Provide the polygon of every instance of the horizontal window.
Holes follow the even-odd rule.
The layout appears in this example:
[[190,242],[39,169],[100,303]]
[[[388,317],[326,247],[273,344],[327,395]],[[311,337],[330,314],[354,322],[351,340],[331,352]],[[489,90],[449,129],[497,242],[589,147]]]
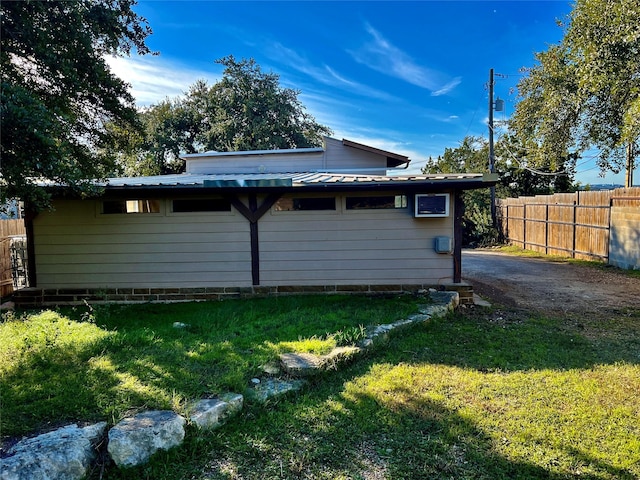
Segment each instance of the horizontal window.
[[407,208],[407,197],[404,195],[391,195],[387,196],[377,196],[355,197],[346,197],[346,206],[347,210],[381,209],[402,209]]
[[103,202],[103,207],[102,214],[122,214],[145,213],[160,213],[160,200],[107,200]]
[[181,199],[173,200],[173,206],[172,211],[175,213],[202,212],[226,212],[231,211],[231,204],[228,200],[220,198],[209,198],[205,199]]
[[336,203],[334,197],[301,197],[299,198],[282,198],[275,203],[274,208],[277,211],[305,211],[336,210]]

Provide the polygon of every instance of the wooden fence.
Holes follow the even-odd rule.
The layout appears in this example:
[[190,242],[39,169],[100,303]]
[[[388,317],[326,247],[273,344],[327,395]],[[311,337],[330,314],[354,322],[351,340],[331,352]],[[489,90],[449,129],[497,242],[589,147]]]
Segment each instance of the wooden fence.
[[23,218],[18,220],[0,220],[0,299],[9,295],[13,292],[13,285],[11,245],[11,236],[21,235],[25,235],[25,227]]
[[553,255],[567,256],[580,259],[608,261],[609,257],[612,211],[618,205],[640,204],[640,187],[605,191],[581,191],[573,193],[502,199],[497,201],[497,216],[504,236],[508,242],[523,248]]

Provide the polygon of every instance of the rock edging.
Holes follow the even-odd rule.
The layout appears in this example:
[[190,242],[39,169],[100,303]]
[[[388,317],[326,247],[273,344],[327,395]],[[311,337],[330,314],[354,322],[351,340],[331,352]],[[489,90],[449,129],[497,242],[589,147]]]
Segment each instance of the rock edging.
[[[433,291],[429,294],[437,303],[422,306],[417,314],[390,324],[379,325],[371,328],[367,331],[364,338],[355,346],[337,347],[325,355],[316,355],[308,353],[286,353],[279,356],[281,370],[288,375],[298,378],[314,376],[329,370],[334,370],[347,363],[352,361],[366,351],[386,343],[391,335],[399,332],[416,324],[426,322],[435,316],[443,315],[458,306],[459,302],[458,292],[439,292]],[[273,364],[265,367],[265,373],[274,374]]]
[[[7,457],[0,459],[0,480],[46,479],[78,480],[86,476],[97,456],[99,445],[104,441],[107,428],[107,422],[99,423],[81,428],[74,424],[31,438],[20,441],[10,449]],[[263,403],[274,397],[283,395],[291,391],[300,390],[305,384],[305,377],[336,369],[358,357],[362,353],[386,342],[391,335],[411,326],[445,314],[459,305],[459,296],[457,292],[437,292],[433,290],[428,292],[435,303],[421,307],[419,313],[391,324],[379,325],[368,330],[364,339],[356,346],[336,348],[326,355],[321,356],[299,353],[281,354],[279,366],[271,364],[264,367],[266,379],[252,379],[253,387],[246,392],[252,400]],[[120,467],[128,467],[146,463],[158,450],[165,450],[180,445],[185,437],[186,418],[171,411],[147,411],[124,419],[108,431],[107,451],[116,465]],[[228,393],[216,398],[199,400],[186,409],[189,421],[200,429],[214,429],[222,425],[243,409],[244,399],[242,394]],[[295,378],[274,378],[281,372]]]

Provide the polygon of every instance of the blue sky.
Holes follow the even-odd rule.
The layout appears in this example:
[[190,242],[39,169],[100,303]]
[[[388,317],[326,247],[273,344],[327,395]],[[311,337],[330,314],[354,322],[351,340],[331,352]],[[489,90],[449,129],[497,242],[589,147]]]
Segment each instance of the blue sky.
[[[316,120],[332,129],[336,138],[345,138],[407,155],[412,159],[412,171],[418,171],[429,156],[437,157],[448,147],[456,147],[466,135],[487,135],[489,69],[496,69],[495,96],[505,99],[506,112],[494,114],[497,121],[506,119],[513,111],[521,68],[534,65],[534,53],[561,39],[564,32],[555,22],[570,13],[571,5],[569,1],[420,1],[406,2],[366,1],[355,2],[327,1],[250,2],[242,1],[140,1],[134,10],[147,19],[154,33],[146,40],[150,48],[159,52],[158,56],[136,56],[111,61],[112,69],[130,84],[139,105],[147,105],[182,94],[199,78],[213,83],[219,79],[223,69],[213,61],[231,54],[237,59],[253,57],[263,70],[280,75],[281,85],[299,90],[299,98]],[[579,160],[576,179],[584,183],[624,183],[624,174],[601,176],[592,159]]]

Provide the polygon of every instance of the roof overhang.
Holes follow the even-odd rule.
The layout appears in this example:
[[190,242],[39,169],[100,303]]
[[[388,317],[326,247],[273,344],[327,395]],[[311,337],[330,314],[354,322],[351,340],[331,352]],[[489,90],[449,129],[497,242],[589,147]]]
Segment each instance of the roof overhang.
[[386,191],[425,192],[439,192],[457,190],[469,190],[490,187],[498,182],[498,174],[454,174],[407,176],[384,176],[308,172],[304,173],[231,175],[194,175],[188,174],[147,177],[115,178],[101,185],[105,190],[105,195],[111,196],[128,195],[155,195],[190,194],[197,195],[217,193],[223,194],[249,192],[277,193],[306,192]]

